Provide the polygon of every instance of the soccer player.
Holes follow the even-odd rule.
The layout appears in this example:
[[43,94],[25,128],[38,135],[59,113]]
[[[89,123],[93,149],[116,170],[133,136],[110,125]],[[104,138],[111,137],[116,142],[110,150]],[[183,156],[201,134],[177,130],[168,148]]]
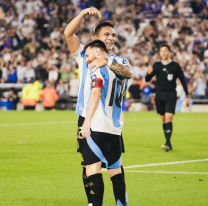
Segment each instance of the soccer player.
[[[122,153],[121,134],[123,123],[123,116],[121,107],[127,85],[126,79],[123,79],[116,75],[108,66],[105,66],[100,68],[95,72],[91,71],[87,76],[84,91],[84,96],[88,101],[86,117],[81,131],[84,138],[83,145],[83,158],[82,165],[86,165],[86,173],[89,180],[91,198],[93,206],[102,206],[103,201],[104,185],[101,170],[102,161],[105,164],[113,185],[114,194],[117,206],[125,206],[125,183],[121,169],[122,162],[121,153]],[[107,57],[107,52],[105,44],[99,40],[94,40],[86,45],[84,49],[87,63],[91,63],[94,59],[105,58]]]
[[[85,15],[101,16],[100,12],[95,8],[87,8],[89,9],[82,10],[79,15],[74,18],[68,25],[65,30],[64,34],[70,51],[77,62],[79,66],[80,83],[78,99],[77,103],[76,112],[79,115],[78,120],[78,137],[77,141],[78,145],[77,150],[78,152],[82,153],[83,137],[82,139],[81,128],[85,119],[86,111],[86,102],[84,98],[84,87],[87,74],[90,70],[88,70],[92,68],[95,70],[100,67],[108,65],[114,73],[115,72],[119,76],[123,77],[128,79],[132,77],[131,67],[126,59],[112,54],[111,51],[115,43],[115,39],[116,35],[113,28],[113,23],[109,21],[104,21],[98,24],[95,30],[95,39],[98,39],[104,42],[107,48],[108,56],[105,58],[96,59],[88,65],[85,60],[84,47],[80,42],[78,38],[75,34],[76,29],[78,28],[81,22]],[[88,201],[89,206],[91,205],[90,189],[88,188],[89,182],[86,175],[86,170],[83,166],[83,182]],[[123,149],[124,153],[124,146]]]
[[190,104],[190,97],[188,93],[187,84],[186,84],[183,72],[179,64],[175,62],[170,60],[170,46],[166,44],[162,44],[160,47],[159,52],[161,60],[160,62],[156,62],[153,66],[149,66],[147,74],[145,78],[148,83],[155,74],[157,80],[156,87],[156,96],[155,98],[157,113],[161,115],[161,117],[163,124],[163,128],[166,140],[166,143],[161,148],[165,151],[173,150],[172,149],[171,141],[170,141],[173,129],[172,122],[175,111],[177,97],[176,92],[176,81],[178,77],[182,84],[184,90],[186,94],[186,103],[188,107]]

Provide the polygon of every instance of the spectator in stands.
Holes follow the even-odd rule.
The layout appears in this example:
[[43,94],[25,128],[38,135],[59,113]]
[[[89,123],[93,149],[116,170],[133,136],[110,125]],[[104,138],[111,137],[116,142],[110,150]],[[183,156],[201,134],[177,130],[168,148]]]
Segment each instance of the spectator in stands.
[[27,62],[26,70],[23,77],[23,81],[24,83],[28,83],[34,80],[35,80],[35,72],[33,68],[32,67],[32,62],[30,61]]
[[154,88],[155,88],[153,84],[149,83],[147,83],[143,86],[142,91],[142,96],[141,100],[142,104],[146,107],[144,107],[145,109],[143,110],[147,111],[151,111],[154,110],[154,96],[152,94]]
[[78,97],[79,85],[79,79],[78,70],[75,70],[74,73],[74,78],[70,80],[69,89],[69,96],[73,98],[77,98]]
[[16,110],[17,103],[19,102],[19,98],[16,90],[14,89],[16,88],[11,88],[11,90],[6,93],[8,94],[4,97],[9,101],[12,102],[12,109]]
[[60,78],[59,81],[56,87],[56,90],[59,96],[66,95],[68,94],[68,84],[63,82],[62,78],[61,80]]
[[[114,49],[115,55],[126,57],[131,63],[134,70],[134,77],[137,78],[144,75],[146,71],[146,64],[152,63],[159,60],[158,55],[158,48],[161,43],[166,42],[171,46],[172,52],[172,59],[180,64],[184,71],[187,83],[193,89],[193,82],[195,81],[194,86],[198,85],[195,89],[197,94],[197,87],[201,88],[202,83],[195,78],[197,73],[201,71],[206,78],[208,83],[208,70],[206,69],[208,65],[208,4],[203,0],[193,0],[189,1],[177,0],[158,0],[152,1],[136,0],[128,0],[128,6],[123,3],[119,3],[115,8],[111,7],[102,1],[99,2],[103,2],[101,10],[104,19],[108,19],[114,22],[117,36]],[[69,84],[70,79],[73,86],[76,64],[71,54],[68,55],[68,51],[63,34],[66,23],[79,13],[81,9],[97,4],[98,6],[98,1],[83,1],[74,0],[66,5],[62,1],[36,0],[23,0],[13,1],[10,0],[1,2],[0,13],[0,51],[2,59],[0,63],[1,83],[6,82],[16,82],[15,75],[17,75],[17,83],[24,82],[23,78],[23,74],[26,70],[25,62],[32,61],[32,68],[35,72],[35,79],[42,79],[42,85],[49,79],[57,83],[62,79],[65,84]],[[95,25],[101,20],[94,17],[87,17],[82,22],[77,32],[82,44],[85,44],[92,39]],[[142,86],[144,83],[141,79],[138,83]],[[131,80],[128,85],[130,87],[133,80]],[[14,67],[11,69],[10,64]]]
[[170,1],[169,0],[165,0],[164,3],[161,8],[162,14],[167,17],[172,15],[172,14],[174,10],[174,6],[168,2]]
[[43,91],[40,96],[43,100],[43,104],[46,110],[50,110],[54,108],[55,104],[58,99],[58,95],[55,89],[51,87],[53,86],[52,85],[51,82],[47,81],[46,83],[46,87],[47,88],[43,89]]
[[17,81],[17,76],[16,69],[15,69],[13,64],[11,63],[10,62],[9,66],[7,80],[8,83],[16,83]]

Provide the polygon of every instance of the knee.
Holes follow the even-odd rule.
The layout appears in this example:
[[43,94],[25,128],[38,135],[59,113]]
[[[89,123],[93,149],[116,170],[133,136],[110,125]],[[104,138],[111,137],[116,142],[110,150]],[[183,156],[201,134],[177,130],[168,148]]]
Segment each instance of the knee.
[[108,173],[110,178],[118,174],[122,173],[121,168],[116,168],[118,169],[108,169]]
[[165,123],[173,122],[172,121],[173,118],[169,116],[165,118]]

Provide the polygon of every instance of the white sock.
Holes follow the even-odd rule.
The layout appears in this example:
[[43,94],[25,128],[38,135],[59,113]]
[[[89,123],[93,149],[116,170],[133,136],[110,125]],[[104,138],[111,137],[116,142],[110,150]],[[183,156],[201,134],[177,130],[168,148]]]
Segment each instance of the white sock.
[[88,206],[93,206],[93,204],[91,203],[89,203]]

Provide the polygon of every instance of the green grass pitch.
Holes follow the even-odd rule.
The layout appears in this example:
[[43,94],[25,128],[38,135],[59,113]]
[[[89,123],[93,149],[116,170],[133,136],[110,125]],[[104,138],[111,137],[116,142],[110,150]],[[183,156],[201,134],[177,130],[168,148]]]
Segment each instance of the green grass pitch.
[[[0,112],[0,206],[87,206],[87,200],[84,191],[81,178],[82,170],[80,163],[81,159],[79,154],[76,151],[76,142],[77,116],[74,111],[54,111],[36,112],[32,111],[16,112],[17,111],[5,112]],[[130,206],[208,206],[208,161],[194,162],[163,165],[147,166],[150,164],[208,159],[208,114],[189,113],[183,114],[177,114],[174,118],[172,141],[173,147],[173,151],[169,152],[162,152],[161,147],[165,140],[162,128],[160,117],[153,112],[147,113],[128,113],[124,113],[125,121],[123,131],[126,152],[123,156],[123,166],[144,165],[143,167],[139,167],[126,169],[125,177]],[[115,204],[111,182],[106,172],[103,172],[105,186],[104,201],[103,206],[114,206]]]

